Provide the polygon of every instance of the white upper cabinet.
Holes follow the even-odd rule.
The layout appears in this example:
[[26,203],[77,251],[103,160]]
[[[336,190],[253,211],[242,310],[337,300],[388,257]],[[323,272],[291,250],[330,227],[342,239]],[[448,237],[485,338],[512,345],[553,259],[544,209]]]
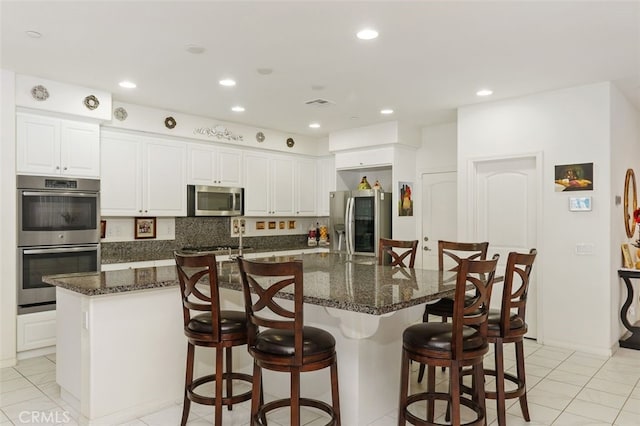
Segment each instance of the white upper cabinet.
[[336,172],[333,157],[327,157],[318,160],[318,201],[317,216],[329,216],[330,204],[330,200],[329,196],[330,192],[336,190]]
[[103,131],[101,162],[102,173],[101,186],[101,215],[106,216],[186,216],[186,162],[187,152],[185,144],[166,140],[154,139],[116,132]]
[[242,170],[243,163],[241,150],[191,143],[188,147],[188,183],[196,185],[205,185],[241,187],[243,175]]
[[295,199],[296,215],[301,216],[316,216],[317,210],[318,177],[317,168],[317,161],[314,159],[297,159],[296,162],[294,182],[295,180]]
[[21,174],[48,175],[57,175],[73,177],[100,177],[100,151],[99,124],[94,124],[22,113],[17,113],[17,172]]
[[253,152],[244,154],[245,216],[294,216],[294,159],[287,157]]

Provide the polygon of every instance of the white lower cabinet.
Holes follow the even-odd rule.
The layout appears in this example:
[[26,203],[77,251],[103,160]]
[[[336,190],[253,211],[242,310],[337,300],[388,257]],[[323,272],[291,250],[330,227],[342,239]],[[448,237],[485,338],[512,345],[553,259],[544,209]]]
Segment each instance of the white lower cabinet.
[[186,216],[186,144],[165,140],[148,138],[136,135],[103,131],[101,143],[101,212],[102,216]]
[[17,351],[19,352],[47,347],[56,345],[56,310],[47,311],[20,315],[17,316]]

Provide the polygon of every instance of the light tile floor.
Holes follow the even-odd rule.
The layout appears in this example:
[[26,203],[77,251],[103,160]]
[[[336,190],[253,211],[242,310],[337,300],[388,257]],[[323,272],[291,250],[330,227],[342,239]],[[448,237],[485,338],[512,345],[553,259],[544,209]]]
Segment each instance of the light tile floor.
[[[640,426],[640,351],[620,349],[611,358],[595,356],[569,350],[539,345],[532,341],[525,341],[525,347],[529,406],[532,422],[526,423],[522,417],[519,405],[516,400],[508,401],[507,425],[595,425]],[[0,369],[0,425],[47,425],[58,424],[77,425],[78,415],[60,397],[60,391],[55,381],[55,354],[21,361],[16,367]],[[178,426],[181,416],[181,402],[127,423],[126,426]],[[232,412],[224,410],[224,425],[244,426],[248,424],[249,402],[235,406]],[[188,426],[212,425],[213,408],[193,403]],[[304,411],[303,424],[307,426],[319,426],[325,423],[325,419],[315,412]],[[395,410],[367,426],[397,426],[397,413]],[[288,414],[284,409],[269,418],[269,424],[275,426],[288,425]],[[513,373],[515,362],[511,344],[505,347],[505,365]],[[494,401],[488,401],[488,418],[490,426],[497,424]],[[447,388],[447,373],[438,372],[437,385],[442,390]],[[423,389],[425,384],[416,384],[417,365],[413,365],[412,392]],[[437,407],[437,412],[443,422],[444,407]],[[489,354],[484,364],[491,366],[493,362]],[[343,395],[342,405],[349,404]],[[493,381],[487,380],[487,387],[491,386]]]

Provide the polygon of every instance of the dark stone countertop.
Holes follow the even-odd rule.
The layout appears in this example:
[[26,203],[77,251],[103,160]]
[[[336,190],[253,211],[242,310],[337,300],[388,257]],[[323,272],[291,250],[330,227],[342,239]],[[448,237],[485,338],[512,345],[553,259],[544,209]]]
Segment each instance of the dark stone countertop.
[[[375,258],[367,256],[350,256],[339,253],[315,253],[310,254],[262,258],[266,261],[281,261],[302,259],[304,269],[304,302],[312,304],[374,315],[380,315],[417,305],[446,296],[452,296],[455,284],[455,272],[415,269],[403,269],[386,266],[377,266]],[[179,285],[174,266],[168,266],[87,273],[68,274],[43,277],[43,282],[88,296],[110,295],[135,291],[170,287]],[[219,285],[224,288],[242,291],[237,266],[234,262],[221,262],[218,269]],[[290,300],[292,295],[282,292],[278,296]]]

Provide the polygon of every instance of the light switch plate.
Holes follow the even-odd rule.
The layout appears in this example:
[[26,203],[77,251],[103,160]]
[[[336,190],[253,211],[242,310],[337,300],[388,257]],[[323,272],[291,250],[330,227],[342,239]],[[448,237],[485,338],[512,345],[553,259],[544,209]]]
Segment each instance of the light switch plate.
[[594,244],[592,243],[577,243],[575,247],[576,254],[579,255],[593,255],[594,253]]

